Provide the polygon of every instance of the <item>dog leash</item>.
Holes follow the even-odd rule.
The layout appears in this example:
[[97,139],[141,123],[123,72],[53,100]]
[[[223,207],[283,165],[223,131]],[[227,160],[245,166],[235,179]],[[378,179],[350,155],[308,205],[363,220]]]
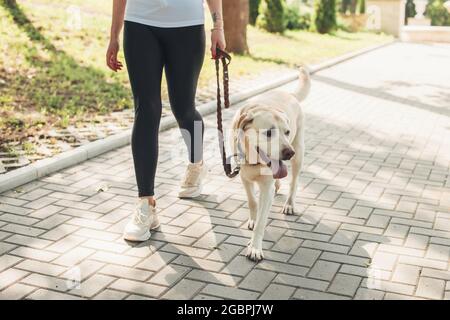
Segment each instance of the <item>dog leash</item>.
[[[238,175],[240,170],[239,162],[236,155],[232,155],[228,158],[225,150],[224,139],[222,121],[222,107],[220,87],[220,62],[222,63],[223,71],[223,86],[224,90],[223,94],[224,100],[224,106],[226,109],[230,107],[229,96],[229,79],[228,66],[231,61],[231,56],[226,52],[216,47],[215,65],[216,69],[217,89],[217,125],[218,133],[219,147],[221,151],[222,162],[225,174],[230,178],[232,178]],[[235,158],[237,163],[236,167],[232,170],[231,163],[231,158]]]

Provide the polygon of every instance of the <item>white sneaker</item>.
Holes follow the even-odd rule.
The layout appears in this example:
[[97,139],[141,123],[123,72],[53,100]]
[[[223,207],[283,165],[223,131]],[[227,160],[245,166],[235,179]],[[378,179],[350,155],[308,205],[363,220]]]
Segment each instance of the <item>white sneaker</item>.
[[151,235],[150,230],[158,228],[160,223],[157,215],[155,207],[150,206],[147,199],[140,199],[136,206],[135,211],[133,216],[125,228],[123,236],[125,240],[134,241],[145,241],[149,239]]
[[199,163],[189,163],[187,167],[186,173],[184,179],[181,184],[179,194],[178,193],[179,198],[191,198],[198,197],[201,193],[203,180],[207,174],[207,170],[206,166],[203,161]]

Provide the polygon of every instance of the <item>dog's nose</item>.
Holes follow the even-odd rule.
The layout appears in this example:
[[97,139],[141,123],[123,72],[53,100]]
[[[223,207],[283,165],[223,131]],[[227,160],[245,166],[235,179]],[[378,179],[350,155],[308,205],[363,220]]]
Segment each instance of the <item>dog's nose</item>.
[[292,149],[288,148],[286,148],[282,150],[282,160],[290,160],[295,154],[295,153]]

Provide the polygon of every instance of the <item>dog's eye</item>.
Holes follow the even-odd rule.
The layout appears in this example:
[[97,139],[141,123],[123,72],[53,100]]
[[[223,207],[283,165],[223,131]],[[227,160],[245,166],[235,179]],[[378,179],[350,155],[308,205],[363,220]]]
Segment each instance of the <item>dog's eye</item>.
[[290,131],[288,129],[286,132],[285,130],[285,135],[289,135],[290,133]]

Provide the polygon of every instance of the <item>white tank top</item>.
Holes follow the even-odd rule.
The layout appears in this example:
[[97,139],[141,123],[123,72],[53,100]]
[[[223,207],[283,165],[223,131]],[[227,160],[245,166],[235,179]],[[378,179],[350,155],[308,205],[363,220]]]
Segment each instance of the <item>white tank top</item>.
[[180,27],[204,24],[204,13],[203,0],[128,0],[127,2],[125,14],[125,20],[144,24],[159,27]]

